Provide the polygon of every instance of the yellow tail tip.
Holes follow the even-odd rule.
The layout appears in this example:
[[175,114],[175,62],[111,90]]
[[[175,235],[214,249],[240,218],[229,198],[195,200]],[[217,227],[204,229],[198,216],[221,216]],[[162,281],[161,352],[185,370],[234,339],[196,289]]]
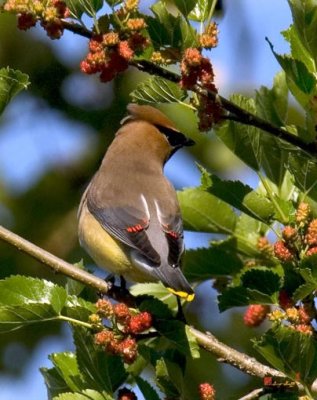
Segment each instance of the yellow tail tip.
[[182,291],[178,291],[171,288],[168,288],[169,291],[175,295],[183,299],[188,302],[194,301],[195,295],[194,293],[189,293]]

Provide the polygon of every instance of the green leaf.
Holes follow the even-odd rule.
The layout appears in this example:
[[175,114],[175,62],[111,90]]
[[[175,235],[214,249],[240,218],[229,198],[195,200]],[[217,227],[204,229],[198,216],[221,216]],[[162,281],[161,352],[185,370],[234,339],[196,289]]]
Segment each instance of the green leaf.
[[218,296],[218,301],[219,311],[222,312],[233,307],[238,307],[245,306],[250,304],[250,301],[247,289],[243,287],[239,286],[240,287],[233,287],[226,289],[223,293]]
[[180,203],[185,229],[195,231],[218,233],[232,234],[235,228],[237,218],[230,206],[216,197],[198,188],[188,188],[178,193],[178,198]]
[[93,335],[85,329],[80,327],[74,327],[74,340],[76,347],[76,355],[79,369],[85,381],[89,386],[92,389],[99,391],[105,391],[110,394],[111,394],[126,380],[127,374],[124,368],[123,363],[120,357],[111,356],[104,352],[97,350],[93,342]]
[[40,371],[44,378],[44,379],[48,394],[48,399],[50,400],[55,397],[62,393],[69,391],[69,387],[60,375],[56,369],[57,368],[46,369],[48,368],[40,368]]
[[67,295],[64,289],[47,281],[33,278],[20,276],[13,276],[1,281],[0,282],[0,332],[8,331],[20,328],[24,325],[36,322],[50,320],[55,318],[57,319],[66,303]]
[[295,185],[302,191],[307,195],[311,196],[315,201],[317,198],[317,164],[315,160],[307,158],[306,156],[299,153],[295,154],[290,154],[288,161],[288,168],[293,176]]
[[151,296],[159,300],[165,304],[172,311],[177,309],[177,301],[175,295],[168,291],[167,287],[164,287],[162,283],[140,283],[131,286],[130,291],[133,296]]
[[285,73],[282,71],[275,76],[273,86],[271,89],[267,88],[263,86],[256,92],[256,107],[258,115],[265,120],[270,122],[278,126],[284,126],[286,121],[287,116],[288,100],[288,89],[286,84]]
[[317,13],[316,0],[288,0],[291,10],[294,23],[294,27],[299,39],[303,44],[313,59],[316,60],[317,56],[317,40],[316,35]]
[[83,13],[85,13],[89,16],[94,18],[99,10],[102,8],[103,4],[103,0],[65,0],[66,4],[70,11],[73,17],[80,19]]
[[49,357],[53,364],[56,370],[64,382],[66,383],[68,390],[81,392],[83,390],[88,388],[81,376],[79,371],[75,354],[70,352],[65,352],[63,353],[52,353]]
[[262,258],[261,254],[257,248],[258,239],[266,230],[263,224],[259,221],[245,214],[241,214],[238,219],[234,232],[235,243],[234,243],[236,250],[240,253],[252,258]]
[[183,271],[186,277],[191,281],[200,281],[213,278],[218,275],[229,275],[237,273],[242,268],[243,264],[240,258],[232,251],[224,246],[219,245],[215,245],[208,248],[201,248],[194,250],[186,250],[183,269]]
[[175,51],[181,51],[186,48],[194,46],[198,44],[198,38],[194,29],[179,15],[175,16],[169,13],[164,2],[163,1],[159,1],[150,7],[156,18],[150,17],[151,16],[146,17],[146,21],[150,38],[155,49],[160,50],[163,48],[167,48],[178,49]]
[[209,186],[205,190],[234,207],[252,217],[264,222],[269,222],[272,218],[274,214],[274,207],[269,199],[253,190],[250,186],[246,185],[239,181],[224,181],[213,174],[209,174]]
[[304,284],[299,286],[295,291],[292,297],[295,302],[300,301],[301,301],[307,297],[308,296],[309,296],[316,290],[317,286],[315,283],[306,283]]
[[311,73],[315,72],[315,64],[314,60],[309,52],[305,47],[302,41],[302,35],[298,35],[298,33],[292,24],[288,29],[282,32],[284,37],[290,44],[292,57],[295,59],[301,60],[306,66]]
[[162,358],[156,362],[156,369],[155,367],[156,374],[156,378],[158,386],[160,387],[165,396],[173,398],[179,398],[180,394],[181,394],[184,383],[183,382],[183,374],[181,369],[179,365]]
[[0,71],[0,116],[7,105],[12,99],[15,96],[22,90],[27,88],[30,83],[28,75],[25,74],[17,70],[14,70],[8,67],[6,68],[1,68]]
[[99,392],[94,390],[88,389],[80,393],[64,393],[53,399],[54,400],[113,400],[113,396],[105,392]]
[[122,3],[123,3],[124,0],[106,0],[106,2],[109,6],[113,7],[118,5]]
[[302,383],[309,385],[315,380],[317,372],[317,344],[315,338],[310,335],[304,334],[284,326],[276,326],[264,334],[261,339],[254,342],[254,346],[259,353],[275,368],[284,373],[289,377],[294,380],[299,378]]
[[275,57],[285,72],[288,85],[290,90],[298,102],[305,108],[307,108],[309,101],[311,97],[314,93],[316,85],[316,79],[314,75],[308,70],[306,66],[303,62],[292,57],[288,55],[280,55],[275,52],[272,43],[268,42]]
[[270,296],[276,294],[277,297],[279,291],[281,288],[281,279],[279,275],[268,268],[264,267],[255,267],[245,271],[241,277],[241,284],[248,289],[255,290]]
[[136,378],[135,376],[135,380],[144,397],[144,399],[149,400],[160,400],[160,398],[156,391],[155,390],[148,382],[141,378],[142,377],[137,376]]
[[197,0],[173,0],[173,2],[181,13],[186,17],[195,7],[197,2]]
[[210,13],[211,7],[212,9],[213,0],[198,0],[197,2],[196,0],[196,5],[188,17],[191,20],[198,22],[204,22],[211,17]]
[[167,103],[182,102],[186,97],[185,92],[181,89],[179,85],[159,77],[154,76],[139,84],[138,86],[130,95],[133,102],[137,102],[141,104],[148,104]]
[[196,341],[194,336],[192,335],[188,326],[181,322],[176,320],[158,320],[156,326],[157,330],[175,346],[175,348],[183,354],[187,356],[191,356],[193,358],[199,358],[199,349]]

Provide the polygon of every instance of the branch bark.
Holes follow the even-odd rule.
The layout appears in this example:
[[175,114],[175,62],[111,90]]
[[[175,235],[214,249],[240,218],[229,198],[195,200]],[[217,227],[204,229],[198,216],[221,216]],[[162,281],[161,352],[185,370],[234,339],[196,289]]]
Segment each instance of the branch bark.
[[[105,294],[109,291],[109,286],[105,281],[59,258],[0,225],[0,239],[32,257],[43,264],[49,267],[57,273],[61,273],[71,278],[89,286]],[[241,353],[221,342],[214,336],[210,333],[204,333],[192,327],[191,331],[197,341],[198,345],[214,355],[221,361],[229,364],[249,374],[262,378],[267,375],[276,376],[285,376],[278,371],[262,364],[245,354]]]

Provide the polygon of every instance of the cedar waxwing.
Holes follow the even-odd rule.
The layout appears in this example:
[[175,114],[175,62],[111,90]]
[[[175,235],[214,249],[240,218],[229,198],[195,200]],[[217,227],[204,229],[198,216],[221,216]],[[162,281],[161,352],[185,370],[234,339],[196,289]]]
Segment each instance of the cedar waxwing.
[[79,235],[80,243],[90,255],[97,265],[102,268],[136,282],[146,282],[161,281],[171,292],[188,301],[194,300],[194,292],[181,271],[181,257],[184,251],[183,236],[183,225],[175,189],[163,174],[163,166],[175,151],[184,146],[194,145],[193,141],[185,137],[163,113],[153,107],[128,104],[129,115],[122,120],[122,126],[116,134],[103,159],[102,163],[83,196],[79,210]]

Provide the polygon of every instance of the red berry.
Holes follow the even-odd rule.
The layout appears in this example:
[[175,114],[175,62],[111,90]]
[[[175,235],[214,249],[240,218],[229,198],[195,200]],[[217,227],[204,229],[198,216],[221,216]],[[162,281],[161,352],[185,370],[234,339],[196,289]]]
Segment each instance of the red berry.
[[280,240],[274,244],[274,253],[277,258],[283,262],[289,262],[293,260],[294,259],[294,255],[292,251],[287,247],[284,241]]
[[251,327],[256,327],[260,325],[264,320],[266,316],[270,310],[269,306],[265,305],[260,305],[254,304],[256,305],[250,305],[247,309],[245,313],[243,318],[244,322],[245,325]]
[[125,339],[119,343],[119,347],[118,352],[123,358],[124,362],[128,364],[130,364],[134,362],[137,356],[137,344],[134,338],[127,338]]
[[199,393],[200,400],[214,400],[215,398],[215,393],[216,393],[214,388],[213,385],[212,385],[208,383],[203,383],[201,384],[200,384],[198,389]]
[[123,322],[123,323],[128,319],[126,318],[130,318],[130,311],[126,304],[122,303],[118,303],[114,305],[113,308],[114,315],[119,322]]

